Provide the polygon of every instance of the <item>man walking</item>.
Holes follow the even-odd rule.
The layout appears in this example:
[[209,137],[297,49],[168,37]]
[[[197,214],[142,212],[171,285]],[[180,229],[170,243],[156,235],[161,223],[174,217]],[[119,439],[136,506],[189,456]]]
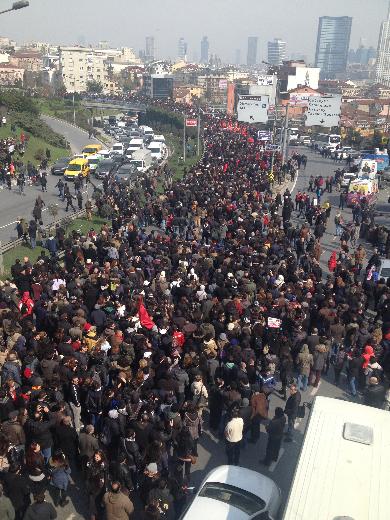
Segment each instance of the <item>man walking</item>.
[[226,425],[224,433],[225,440],[226,446],[226,451],[229,465],[239,465],[240,453],[240,446],[243,436],[243,428],[244,424],[243,420],[239,415],[239,409],[236,407],[234,407],[231,412],[231,418]]
[[73,199],[75,199],[75,197],[68,191],[65,196],[66,203],[67,203],[65,211],[68,212],[69,206],[74,210],[72,211],[76,211],[73,205]]
[[293,439],[292,436],[294,429],[294,424],[298,413],[298,409],[300,405],[301,401],[301,394],[298,390],[297,386],[295,384],[291,384],[289,388],[290,392],[290,396],[287,400],[284,412],[288,419],[288,426],[285,441],[290,443]]
[[275,410],[275,414],[273,418],[266,427],[268,436],[265,459],[259,462],[266,466],[270,466],[273,461],[276,462],[278,459],[286,420],[283,409],[278,406]]

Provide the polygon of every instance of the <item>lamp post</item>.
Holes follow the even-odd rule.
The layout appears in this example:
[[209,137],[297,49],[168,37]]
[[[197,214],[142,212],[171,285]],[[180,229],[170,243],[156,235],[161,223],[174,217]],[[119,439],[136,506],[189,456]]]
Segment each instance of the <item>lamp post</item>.
[[14,2],[11,7],[5,10],[1,11],[0,10],[0,15],[8,12],[22,9],[29,6],[29,1],[27,0],[21,0]]

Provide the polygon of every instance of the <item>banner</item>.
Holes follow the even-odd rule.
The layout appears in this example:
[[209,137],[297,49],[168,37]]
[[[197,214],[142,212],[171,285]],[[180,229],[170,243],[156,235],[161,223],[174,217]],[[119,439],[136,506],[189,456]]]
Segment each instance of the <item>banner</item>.
[[235,96],[235,84],[233,83],[229,83],[227,89],[227,106],[226,111],[227,115],[231,115],[230,116],[234,114]]
[[266,123],[268,120],[269,96],[259,96],[241,95],[239,97],[237,109],[237,115],[238,121],[242,122],[251,123]]
[[305,126],[320,126],[329,128],[334,127],[339,125],[341,110],[341,95],[335,95],[333,96],[310,96],[308,104],[308,109],[306,113],[306,117]]
[[197,119],[186,119],[186,127],[197,127],[198,121],[197,123]]
[[266,86],[273,85],[275,76],[273,75],[262,75],[257,77],[257,85]]

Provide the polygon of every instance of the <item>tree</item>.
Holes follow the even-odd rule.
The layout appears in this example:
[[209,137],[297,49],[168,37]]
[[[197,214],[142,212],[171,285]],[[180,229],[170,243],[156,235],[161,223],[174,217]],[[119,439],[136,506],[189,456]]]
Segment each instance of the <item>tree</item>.
[[93,94],[98,94],[102,93],[103,89],[103,85],[98,81],[94,80],[87,82],[87,92]]

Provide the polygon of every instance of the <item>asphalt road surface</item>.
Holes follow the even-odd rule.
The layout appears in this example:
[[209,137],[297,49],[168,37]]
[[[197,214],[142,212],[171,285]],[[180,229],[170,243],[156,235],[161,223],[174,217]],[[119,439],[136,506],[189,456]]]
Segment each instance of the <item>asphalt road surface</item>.
[[[66,204],[59,199],[58,194],[58,189],[55,187],[60,177],[53,176],[48,172],[47,192],[43,193],[40,187],[32,186],[25,186],[25,195],[20,195],[16,186],[12,187],[11,191],[0,185],[0,239],[3,244],[8,242],[17,238],[16,224],[19,217],[24,217],[28,222],[32,217],[32,212],[36,198],[39,194],[47,206],[43,209],[43,223],[45,225],[66,215],[65,209]],[[44,120],[52,129],[60,134],[65,136],[69,143],[73,153],[79,153],[85,145],[91,142],[98,142],[97,139],[88,139],[88,132],[73,126],[66,122],[47,116],[42,116]],[[48,212],[47,207],[52,203],[57,203],[59,208],[58,214],[54,219]],[[83,197],[85,202],[87,193],[84,189]],[[92,189],[91,186],[89,189],[91,194]],[[77,205],[77,201],[73,203]],[[73,187],[71,186],[72,193]]]

